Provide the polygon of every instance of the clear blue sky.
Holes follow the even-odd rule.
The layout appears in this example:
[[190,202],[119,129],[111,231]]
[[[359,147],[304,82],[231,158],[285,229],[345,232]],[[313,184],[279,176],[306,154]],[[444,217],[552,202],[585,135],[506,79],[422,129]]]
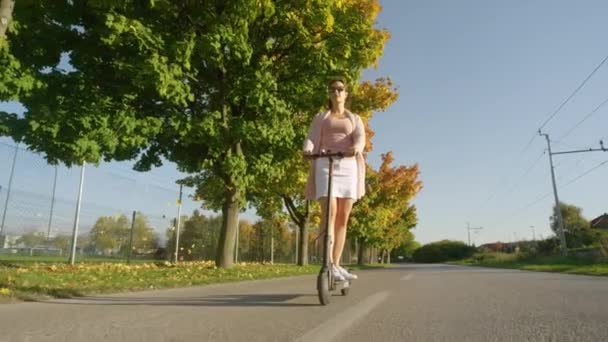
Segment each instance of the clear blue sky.
[[[419,241],[426,242],[445,238],[466,240],[466,222],[485,228],[472,236],[477,244],[497,240],[510,241],[514,238],[532,238],[531,226],[535,226],[537,237],[550,235],[549,218],[553,201],[552,196],[528,206],[552,190],[547,155],[534,164],[546,147],[546,142],[538,136],[525,152],[521,153],[539,127],[608,54],[605,35],[608,30],[608,1],[572,1],[556,0],[472,1],[431,0],[419,1],[385,0],[378,25],[393,33],[378,68],[366,76],[389,75],[400,88],[400,100],[385,113],[379,113],[372,119],[372,127],[377,133],[374,142],[376,154],[392,149],[399,164],[419,163],[425,187],[415,201],[420,221],[415,233]],[[546,125],[545,130],[555,141],[608,97],[608,63],[606,63],[566,106]],[[559,189],[560,200],[581,206],[589,219],[608,211],[607,186],[608,165],[604,165],[571,185]],[[599,110],[559,143],[554,143],[554,151],[597,146],[600,138],[608,139],[608,105]],[[558,186],[565,184],[608,158],[608,153],[596,152],[555,157]],[[371,159],[377,166],[378,156]]]
[[[386,0],[377,24],[392,34],[378,68],[364,73],[366,79],[389,75],[399,87],[400,99],[386,112],[376,114],[371,123],[376,134],[370,162],[378,167],[381,153],[392,150],[398,164],[419,164],[424,188],[415,201],[420,221],[414,232],[418,241],[425,243],[442,239],[467,240],[466,224],[484,229],[471,235],[475,243],[532,238],[532,225],[538,238],[550,236],[549,217],[553,200],[551,186],[545,140],[537,135],[528,148],[524,149],[539,127],[608,54],[605,35],[608,30],[608,2],[599,0],[579,1],[552,0],[536,1],[474,1],[430,0],[420,1]],[[566,106],[543,129],[552,136],[554,151],[596,147],[600,138],[608,139],[608,104],[592,115],[564,139],[558,139],[608,97],[608,63],[606,63]],[[114,163],[102,167],[98,172],[89,174],[88,200],[105,207],[122,208],[122,201],[129,201],[125,195],[111,202],[95,198],[113,198],[131,188],[131,197],[156,203],[155,215],[176,210],[167,201],[176,194],[168,183],[177,175],[171,165],[155,170],[152,175],[139,175],[125,171],[129,164]],[[607,190],[608,163],[566,186],[572,180],[608,159],[608,153],[597,152],[554,157],[561,200],[582,207],[585,217],[592,218],[608,211]],[[0,155],[0,183],[6,185],[9,152]],[[78,170],[72,170],[64,192],[72,199]],[[45,191],[50,192],[51,171],[36,163],[44,173]],[[156,189],[159,195],[147,195],[146,184],[157,184],[168,189]],[[114,188],[103,186],[103,179],[113,180]],[[15,109],[15,104],[4,104],[0,109]],[[197,204],[191,203],[185,211],[189,212]]]

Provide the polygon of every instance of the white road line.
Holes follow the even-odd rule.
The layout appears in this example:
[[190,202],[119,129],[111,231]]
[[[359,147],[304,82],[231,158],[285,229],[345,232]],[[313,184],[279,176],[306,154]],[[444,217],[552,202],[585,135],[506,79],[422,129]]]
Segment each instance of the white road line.
[[333,317],[298,339],[295,341],[302,342],[307,342],[330,341],[332,340],[358,320],[362,318],[374,308],[388,297],[388,292],[384,291],[368,297],[359,303],[343,312],[343,313]]
[[401,278],[402,281],[406,281],[411,279],[413,278],[413,274],[409,273],[411,274],[408,274]]

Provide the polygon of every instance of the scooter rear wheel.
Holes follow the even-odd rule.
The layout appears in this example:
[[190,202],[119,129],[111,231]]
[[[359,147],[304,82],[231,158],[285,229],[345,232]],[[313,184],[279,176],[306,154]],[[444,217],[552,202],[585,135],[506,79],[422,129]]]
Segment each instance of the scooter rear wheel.
[[330,297],[331,297],[329,289],[330,275],[328,270],[323,269],[319,274],[317,278],[317,287],[319,300],[322,305],[328,305],[330,302]]

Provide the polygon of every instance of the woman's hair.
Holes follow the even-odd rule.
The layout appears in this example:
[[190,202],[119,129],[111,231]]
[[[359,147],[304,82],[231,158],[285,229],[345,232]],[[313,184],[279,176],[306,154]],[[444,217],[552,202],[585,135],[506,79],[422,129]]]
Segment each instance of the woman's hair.
[[[334,78],[330,80],[327,85],[328,89],[332,86],[333,83],[338,82],[344,83],[343,84],[346,91],[347,87],[347,84],[345,79],[341,78]],[[332,107],[332,105],[331,98],[329,98],[327,103],[327,107],[330,111]],[[348,98],[350,97],[347,97],[347,104],[348,102]]]

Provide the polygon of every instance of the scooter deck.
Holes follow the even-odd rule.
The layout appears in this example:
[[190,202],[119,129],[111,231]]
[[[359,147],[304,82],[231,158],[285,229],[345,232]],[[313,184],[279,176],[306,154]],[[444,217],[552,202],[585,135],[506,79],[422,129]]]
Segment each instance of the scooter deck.
[[342,281],[336,281],[334,282],[334,286],[336,290],[340,290],[346,288],[350,288],[351,286],[351,280],[346,280]]

